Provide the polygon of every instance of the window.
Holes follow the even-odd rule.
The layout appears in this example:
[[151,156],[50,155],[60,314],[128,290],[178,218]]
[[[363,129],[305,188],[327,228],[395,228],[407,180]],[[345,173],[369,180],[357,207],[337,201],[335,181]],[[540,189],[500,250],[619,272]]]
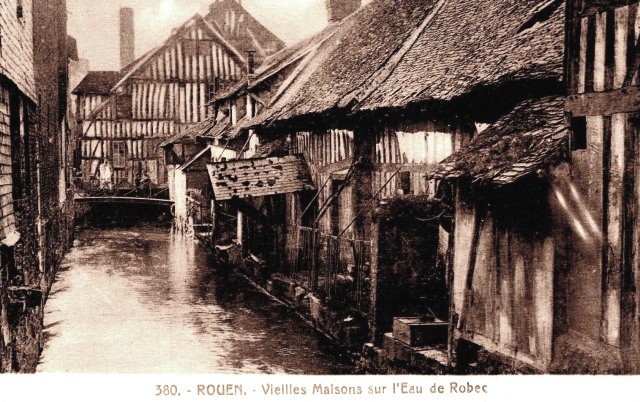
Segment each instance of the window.
[[571,129],[572,127],[572,151],[581,150],[587,150],[587,130],[586,117],[581,116],[572,118]]
[[114,141],[112,144],[113,150],[112,148],[113,154],[112,152],[113,158],[113,168],[126,168],[126,143],[123,141]]

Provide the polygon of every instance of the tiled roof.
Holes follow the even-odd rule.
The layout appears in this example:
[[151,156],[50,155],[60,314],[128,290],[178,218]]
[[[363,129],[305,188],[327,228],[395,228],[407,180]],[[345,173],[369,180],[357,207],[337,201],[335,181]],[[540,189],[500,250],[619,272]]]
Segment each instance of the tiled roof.
[[287,141],[283,139],[278,139],[260,145],[256,150],[254,157],[258,158],[265,157],[271,157],[286,154],[289,148]]
[[97,95],[108,95],[113,87],[122,77],[121,73],[117,71],[89,71],[85,78],[83,79],[73,91],[73,94],[78,95],[92,94]]
[[564,121],[564,97],[548,97],[537,100],[528,100],[520,104],[510,113],[475,137],[467,147],[455,153],[444,161],[439,166],[430,176],[434,178],[448,179],[466,177],[477,183],[491,184],[498,186],[512,183],[556,161],[561,160],[567,145],[569,133]]
[[375,71],[383,67],[402,46],[416,28],[430,13],[438,2],[434,0],[374,0],[344,20],[337,32],[311,55],[312,58],[301,72],[282,98],[272,105],[269,120],[287,119],[306,114],[320,113],[337,107],[342,100],[367,82]]
[[384,107],[403,107],[409,104],[433,99],[445,101],[466,93],[477,87],[494,85],[502,81],[544,79],[561,80],[563,71],[564,39],[564,2],[560,0],[478,0],[471,2],[460,0],[448,0],[397,65],[392,66],[393,70],[383,84],[374,89],[359,107],[363,109],[374,109]]
[[479,0],[471,3],[465,0],[375,0],[341,22],[330,38],[310,51],[295,73],[281,87],[281,96],[272,99],[262,113],[251,121],[249,126],[256,126],[306,115],[323,113],[338,109],[346,111],[400,107],[431,100],[447,101],[477,89],[514,81],[548,80],[561,83],[563,70],[564,4],[561,0]]
[[209,117],[197,123],[196,123],[185,129],[180,133],[168,138],[161,143],[160,143],[159,147],[163,147],[186,140],[193,140],[197,138],[209,138],[213,139],[220,138],[224,132],[229,126],[229,119],[227,118],[216,122],[213,118]]
[[215,163],[208,165],[208,169],[216,200],[221,201],[234,199],[292,193],[301,191],[314,189],[306,162],[301,157],[295,156],[247,159]]

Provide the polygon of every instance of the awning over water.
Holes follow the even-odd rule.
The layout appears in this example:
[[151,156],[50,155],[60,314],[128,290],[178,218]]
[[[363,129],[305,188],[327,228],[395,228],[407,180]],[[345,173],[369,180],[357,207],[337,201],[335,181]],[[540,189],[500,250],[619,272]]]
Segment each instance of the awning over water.
[[308,167],[303,158],[298,156],[246,159],[222,162],[208,165],[208,169],[216,200],[221,201],[230,200],[236,198],[259,197],[272,195],[292,193],[308,190],[314,190]]

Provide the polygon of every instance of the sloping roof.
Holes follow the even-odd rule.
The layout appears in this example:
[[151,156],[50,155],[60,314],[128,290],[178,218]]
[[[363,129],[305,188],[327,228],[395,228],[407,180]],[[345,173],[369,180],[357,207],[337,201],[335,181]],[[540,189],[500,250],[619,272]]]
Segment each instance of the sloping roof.
[[442,9],[433,19],[429,28],[425,30],[392,71],[386,80],[374,90],[360,106],[361,109],[374,109],[384,107],[403,107],[411,103],[434,99],[446,101],[470,91],[479,86],[493,85],[501,81],[524,79],[549,79],[561,81],[563,71],[564,39],[564,2],[560,0],[476,0],[472,2],[461,0],[448,0]]
[[286,154],[289,148],[289,145],[287,141],[283,139],[279,139],[259,145],[254,155],[255,158],[272,157],[284,154]]
[[[225,38],[213,24],[206,20],[200,14],[196,14],[186,21],[178,28],[174,30],[168,39],[164,41],[162,45],[154,48],[133,62],[123,68],[120,80],[111,87],[111,92],[115,92],[119,88],[126,84],[131,77],[144,67],[155,57],[168,45],[179,38],[183,31],[191,26],[195,23],[201,22],[220,43],[223,46],[229,51],[230,56],[234,57],[239,64],[246,64],[244,56]],[[95,118],[110,102],[110,100],[105,100],[93,110],[88,118],[90,120]]]
[[208,169],[216,200],[221,201],[237,198],[255,197],[291,193],[314,189],[307,164],[301,156],[287,156],[283,157],[244,159],[217,163],[208,165]]
[[243,54],[251,50],[256,51],[256,61],[261,62],[266,57],[278,51],[284,47],[284,42],[269,30],[256,19],[236,0],[216,0],[210,7],[209,12],[204,19],[214,24],[221,31],[232,45],[236,48]]
[[204,26],[208,28],[211,34],[218,39],[218,40],[240,64],[244,64],[246,62],[244,56],[221,34],[217,28],[199,14],[195,14],[195,15],[183,23],[179,28],[175,29],[169,38],[165,40],[162,46],[159,46],[151,50],[141,57],[127,66],[123,70],[123,76],[119,82],[115,85],[113,89],[121,86],[134,74],[146,65],[147,62],[155,57],[159,52],[163,50],[166,45],[180,36],[183,30],[187,28],[192,24],[198,22],[202,22]]
[[211,162],[212,157],[211,152],[211,147],[206,147],[199,152],[195,155],[189,160],[178,168],[179,170],[184,171],[206,169],[206,165]]
[[230,97],[235,96],[246,89],[247,85],[247,80],[242,80],[227,88],[221,90],[215,94],[214,99],[216,102]]
[[229,117],[225,117],[209,130],[207,131],[203,131],[197,135],[200,136],[198,137],[217,139],[224,137],[225,131],[231,128],[231,121]]
[[311,114],[318,114],[341,108],[346,111],[398,107],[431,100],[447,101],[482,87],[511,81],[544,79],[561,82],[563,72],[564,6],[562,0],[480,0],[470,3],[465,0],[375,0],[345,19],[332,37],[307,56],[308,62],[286,86],[280,97],[271,100],[263,112],[249,123],[251,127]]
[[213,138],[211,139],[221,138],[224,131],[229,127],[230,121],[228,117],[225,118],[219,121],[215,121],[212,117],[207,117],[207,118],[186,128],[180,133],[170,137],[160,143],[159,147],[164,147],[187,140],[193,140],[197,138]]
[[542,99],[526,101],[520,104],[510,113],[475,137],[467,147],[455,153],[441,163],[435,171],[429,175],[433,178],[448,179],[464,177],[470,178],[475,182],[489,183],[498,186],[512,183],[561,158],[563,149],[567,146],[569,131],[565,124],[564,105],[565,97],[548,97]]
[[92,94],[97,95],[109,95],[111,89],[122,77],[120,72],[116,71],[89,71],[85,77],[72,92],[73,94],[78,95]]
[[434,7],[440,4],[434,0],[374,0],[345,19],[334,35],[320,46],[313,55],[311,60],[284,96],[272,104],[268,111],[270,120],[286,119],[306,114],[319,113],[337,107],[342,99],[367,82],[374,72],[384,66],[387,62],[402,46],[412,33],[430,14]]
[[266,59],[256,70],[253,75],[226,90],[222,91],[216,95],[215,101],[220,101],[236,95],[247,88],[253,89],[263,84],[265,81],[283,74],[286,68],[294,65],[300,62],[321,44],[333,36],[343,23],[339,21],[330,24],[318,33],[291,46],[286,47],[280,51]]

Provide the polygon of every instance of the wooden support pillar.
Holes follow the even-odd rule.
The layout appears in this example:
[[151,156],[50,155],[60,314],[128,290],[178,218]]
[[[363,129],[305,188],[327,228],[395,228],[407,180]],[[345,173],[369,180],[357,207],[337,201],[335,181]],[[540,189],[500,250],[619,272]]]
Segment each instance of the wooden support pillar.
[[212,224],[211,229],[211,243],[212,249],[215,253],[215,249],[216,241],[218,237],[218,219],[217,208],[215,199],[211,200],[210,207],[210,212]]
[[379,282],[378,269],[379,268],[378,261],[379,224],[380,223],[374,222],[371,226],[371,254],[370,277],[370,291],[369,326],[369,331],[370,343],[379,344],[380,338],[377,333],[378,323],[378,293],[377,291]]
[[241,211],[237,211],[237,244],[241,246],[243,246],[244,227],[243,223],[244,219],[244,215]]

